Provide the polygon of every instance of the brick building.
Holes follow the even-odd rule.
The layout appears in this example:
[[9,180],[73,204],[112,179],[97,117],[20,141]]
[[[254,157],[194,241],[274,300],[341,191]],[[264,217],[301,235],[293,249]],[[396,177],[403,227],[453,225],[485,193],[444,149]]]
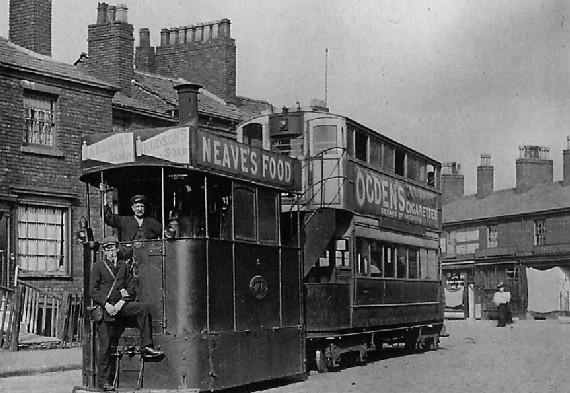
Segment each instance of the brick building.
[[[0,173],[0,285],[6,285],[13,277],[14,266],[18,265],[21,278],[43,287],[82,286],[82,249],[75,241],[80,218],[87,214],[84,204],[86,188],[78,179],[80,172],[80,141],[83,134],[122,131],[129,129],[178,125],[178,96],[173,86],[183,83],[185,78],[203,85],[199,99],[199,122],[201,127],[216,133],[233,135],[236,124],[272,106],[264,101],[235,96],[235,43],[230,34],[230,21],[226,19],[181,30],[201,32],[187,35],[174,39],[177,29],[163,29],[161,35],[169,40],[158,48],[150,48],[150,32],[143,28],[140,33],[140,43],[135,55],[133,25],[128,23],[126,7],[99,3],[95,23],[88,26],[88,53],[82,55],[73,66],[51,60],[51,0],[10,0],[10,40],[0,37],[0,147],[4,161]],[[99,237],[100,219],[91,215],[91,225]],[[92,206],[100,202],[98,192],[90,192]]]
[[2,162],[0,169],[0,285],[6,285],[13,280],[14,268],[17,262],[20,278],[42,286],[81,286],[82,264],[75,261],[83,254],[80,248],[73,240],[73,234],[80,217],[85,215],[85,189],[78,181],[80,166],[80,135],[104,132],[112,127],[112,98],[116,90],[113,86],[79,70],[74,66],[54,61],[48,57],[51,51],[51,2],[45,0],[11,1],[9,31],[10,41],[0,36],[0,147]]
[[564,314],[569,311],[570,223],[570,142],[563,154],[563,181],[553,181],[553,162],[549,157],[549,149],[541,146],[520,146],[520,155],[516,162],[516,184],[514,188],[494,191],[493,187],[494,169],[489,155],[481,155],[481,163],[477,168],[477,194],[463,196],[463,176],[455,163],[445,163],[442,175],[443,193],[447,196],[443,209],[442,266],[447,282],[446,298],[448,315],[460,317],[494,318],[496,308],[491,300],[498,282],[503,281],[511,291],[512,297],[511,305],[514,315],[524,318],[531,317],[540,318]]

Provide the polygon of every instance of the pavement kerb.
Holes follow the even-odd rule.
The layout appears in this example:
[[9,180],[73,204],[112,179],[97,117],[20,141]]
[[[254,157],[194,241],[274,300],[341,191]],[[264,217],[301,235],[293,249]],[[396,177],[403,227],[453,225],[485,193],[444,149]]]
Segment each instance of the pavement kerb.
[[67,365],[43,366],[39,367],[35,367],[13,370],[0,371],[0,378],[14,377],[23,376],[29,376],[38,375],[46,373],[59,372],[65,371],[78,370],[82,368],[81,364],[69,364]]

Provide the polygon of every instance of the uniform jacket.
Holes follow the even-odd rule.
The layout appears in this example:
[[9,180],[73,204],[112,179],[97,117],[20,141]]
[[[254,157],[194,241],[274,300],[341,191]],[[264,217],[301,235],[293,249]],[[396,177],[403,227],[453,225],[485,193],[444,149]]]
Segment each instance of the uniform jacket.
[[[126,289],[132,299],[136,296],[135,291],[134,280],[131,280],[128,269],[128,265],[122,260],[118,260],[116,266],[111,262],[107,262],[111,270],[117,278],[115,285],[108,298],[107,296],[115,280],[101,259],[93,265],[91,273],[89,294],[94,302],[104,307],[106,302],[114,304],[123,298],[119,290]],[[105,312],[105,321],[114,319]]]
[[113,214],[110,208],[105,204],[105,223],[110,226],[119,229],[119,241],[126,241],[150,239],[155,239],[160,238],[162,231],[162,225],[154,218],[145,216],[140,229],[137,221],[134,216],[121,216]]

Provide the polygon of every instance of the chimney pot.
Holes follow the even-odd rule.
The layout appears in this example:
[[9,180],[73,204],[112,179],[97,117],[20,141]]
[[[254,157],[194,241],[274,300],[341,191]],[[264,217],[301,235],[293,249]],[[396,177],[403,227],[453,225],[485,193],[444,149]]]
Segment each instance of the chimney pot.
[[116,7],[116,21],[123,23],[128,23],[127,12],[128,12],[128,8],[125,4],[121,4]]
[[147,28],[141,28],[139,31],[139,46],[142,47],[150,47],[150,30]]
[[179,29],[177,28],[172,28],[170,31],[170,45],[177,45],[179,42]]
[[203,87],[199,84],[191,83],[184,83],[173,87],[178,92],[179,106],[179,125],[188,125],[192,127],[198,127],[198,99],[199,89]]
[[186,26],[182,26],[180,27],[179,28],[179,43],[182,44],[186,44],[187,40],[187,33],[188,31]]
[[197,25],[195,28],[196,32],[195,39],[196,42],[202,42],[203,40],[203,34],[204,26],[202,25]]
[[563,186],[565,186],[570,185],[570,136],[567,136],[567,145],[565,150],[563,150]]
[[203,41],[206,42],[211,40],[212,32],[212,27],[214,27],[210,24],[204,26],[203,35]]
[[226,18],[220,20],[218,28],[218,36],[221,38],[225,37],[226,38],[230,38],[231,34],[230,33],[230,20]]
[[98,3],[98,7],[97,22],[96,24],[105,24],[107,21],[107,10],[108,6],[107,3],[102,2],[104,3]]
[[112,23],[115,22],[116,14],[116,6],[110,5],[112,6],[108,6],[107,11],[107,21],[108,23]]
[[169,30],[165,28],[161,29],[161,46],[163,47],[168,46],[169,42],[168,43],[169,37]]

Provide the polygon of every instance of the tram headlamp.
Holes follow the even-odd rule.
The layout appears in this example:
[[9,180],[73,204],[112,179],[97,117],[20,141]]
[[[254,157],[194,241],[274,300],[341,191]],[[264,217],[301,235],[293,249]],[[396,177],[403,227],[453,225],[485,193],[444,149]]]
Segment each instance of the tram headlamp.
[[89,228],[87,219],[84,215],[80,219],[79,224],[80,226],[79,231],[77,231],[75,235],[76,241],[78,244],[82,244],[89,241],[93,240],[93,233],[91,228]]

